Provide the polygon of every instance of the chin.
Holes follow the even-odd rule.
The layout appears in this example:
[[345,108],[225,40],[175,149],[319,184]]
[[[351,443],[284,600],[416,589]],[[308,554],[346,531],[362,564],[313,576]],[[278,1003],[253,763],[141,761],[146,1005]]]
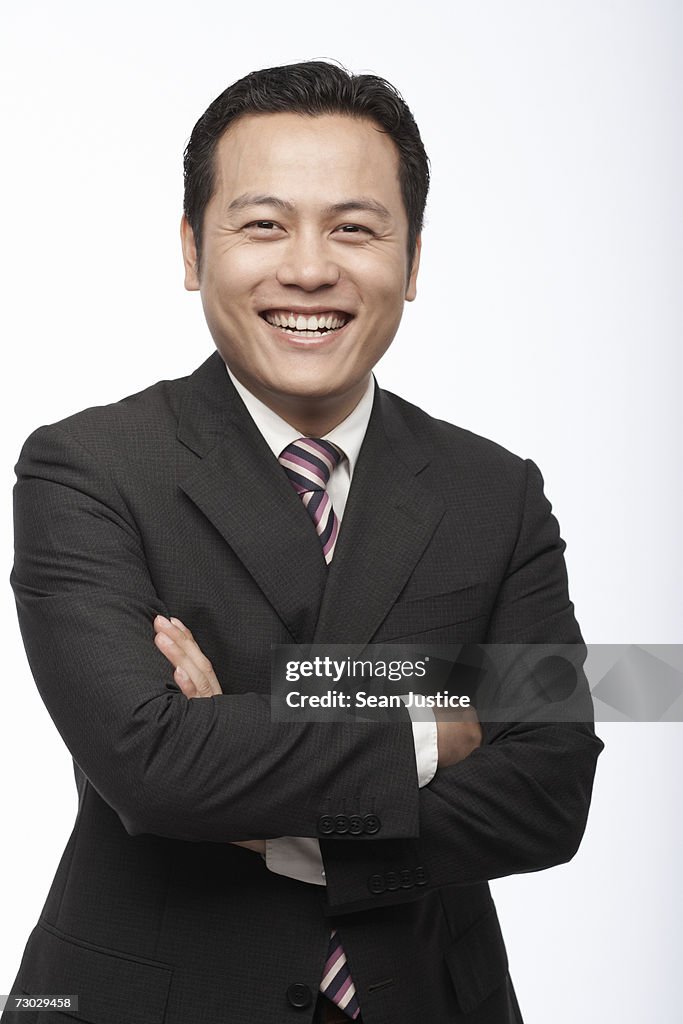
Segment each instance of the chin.
[[280,398],[280,400],[287,402],[295,403],[303,401],[320,401],[329,398],[335,397],[338,393],[337,389],[319,380],[306,385],[302,385],[292,389],[290,384],[289,390],[279,389],[272,389],[272,393]]
[[273,394],[280,395],[284,399],[324,398],[328,396],[333,396],[346,391],[353,386],[334,377],[314,371],[301,377],[295,377],[291,374],[285,375],[280,379],[264,382],[264,386],[268,388]]

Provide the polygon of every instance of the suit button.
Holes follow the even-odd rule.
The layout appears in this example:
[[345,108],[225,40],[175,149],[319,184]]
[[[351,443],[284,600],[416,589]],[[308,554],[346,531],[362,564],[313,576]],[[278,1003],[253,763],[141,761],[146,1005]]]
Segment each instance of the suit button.
[[425,870],[422,866],[419,866],[414,869],[414,879],[415,885],[420,886],[427,884],[427,874]]
[[395,872],[391,871],[386,873],[385,878],[386,886],[387,890],[392,891],[397,891],[400,887],[400,882],[398,874]]
[[414,884],[412,871],[409,869],[405,869],[400,872],[400,887],[404,889],[410,889]]
[[286,995],[290,1005],[298,1009],[303,1009],[312,1004],[312,994],[311,990],[307,985],[300,983],[294,983],[288,987]]
[[322,815],[318,820],[317,826],[320,834],[327,835],[334,833],[335,829],[335,819],[330,815]]
[[346,834],[349,830],[349,818],[345,815],[341,814],[335,816],[334,823],[334,831],[338,834]]
[[380,894],[384,892],[386,888],[384,877],[378,873],[370,877],[368,881],[368,886],[371,893],[376,894]]
[[363,817],[364,831],[367,834],[376,834],[381,828],[381,822],[378,816],[374,814],[368,814]]
[[358,835],[364,833],[364,826],[363,819],[358,815],[350,815],[348,820],[349,824],[348,832],[353,835]]

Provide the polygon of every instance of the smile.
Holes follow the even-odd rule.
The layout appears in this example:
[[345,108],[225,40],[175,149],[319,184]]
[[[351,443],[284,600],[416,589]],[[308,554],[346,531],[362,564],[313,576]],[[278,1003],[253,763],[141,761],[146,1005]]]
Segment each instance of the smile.
[[299,311],[279,310],[269,310],[259,314],[272,326],[278,328],[288,335],[299,338],[303,340],[317,338],[332,334],[342,329],[352,318],[349,314],[334,310],[305,314]]

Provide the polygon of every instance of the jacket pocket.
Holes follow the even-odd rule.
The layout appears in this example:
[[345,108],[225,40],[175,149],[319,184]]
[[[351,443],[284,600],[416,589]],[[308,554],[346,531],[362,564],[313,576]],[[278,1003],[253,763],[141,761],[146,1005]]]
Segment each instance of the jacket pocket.
[[96,1024],[163,1024],[164,1016],[173,969],[170,965],[131,956],[125,953],[96,946],[61,932],[45,922],[40,922],[30,936],[22,962],[18,980],[25,993],[78,995],[78,1011],[71,1010],[63,1016]]
[[459,1006],[463,1013],[470,1013],[486,998],[505,982],[508,972],[508,959],[496,912],[494,907],[472,924],[445,952],[445,959],[455,990]]
[[488,615],[487,588],[481,584],[472,584],[450,592],[423,596],[415,598],[403,598],[396,602],[373,637],[373,642],[387,641],[405,635],[419,634],[437,628],[468,621]]

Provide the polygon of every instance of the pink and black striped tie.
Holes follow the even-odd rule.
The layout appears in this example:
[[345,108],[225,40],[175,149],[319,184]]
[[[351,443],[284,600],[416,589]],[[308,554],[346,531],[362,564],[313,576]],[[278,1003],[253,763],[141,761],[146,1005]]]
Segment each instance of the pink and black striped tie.
[[331,563],[339,529],[339,522],[334,512],[331,500],[326,490],[331,473],[343,457],[343,453],[331,442],[315,438],[301,437],[287,446],[279,456],[279,460],[312,519],[321,542],[326,563]]
[[[326,489],[332,472],[344,456],[340,449],[327,440],[301,437],[284,449],[279,458],[292,484],[302,500],[312,519],[321,542],[326,563],[331,563],[339,529],[339,523]],[[352,1020],[356,1020],[361,1013],[354,985],[343,948],[335,929],[331,933],[327,956],[320,985],[320,991],[337,1006]]]

